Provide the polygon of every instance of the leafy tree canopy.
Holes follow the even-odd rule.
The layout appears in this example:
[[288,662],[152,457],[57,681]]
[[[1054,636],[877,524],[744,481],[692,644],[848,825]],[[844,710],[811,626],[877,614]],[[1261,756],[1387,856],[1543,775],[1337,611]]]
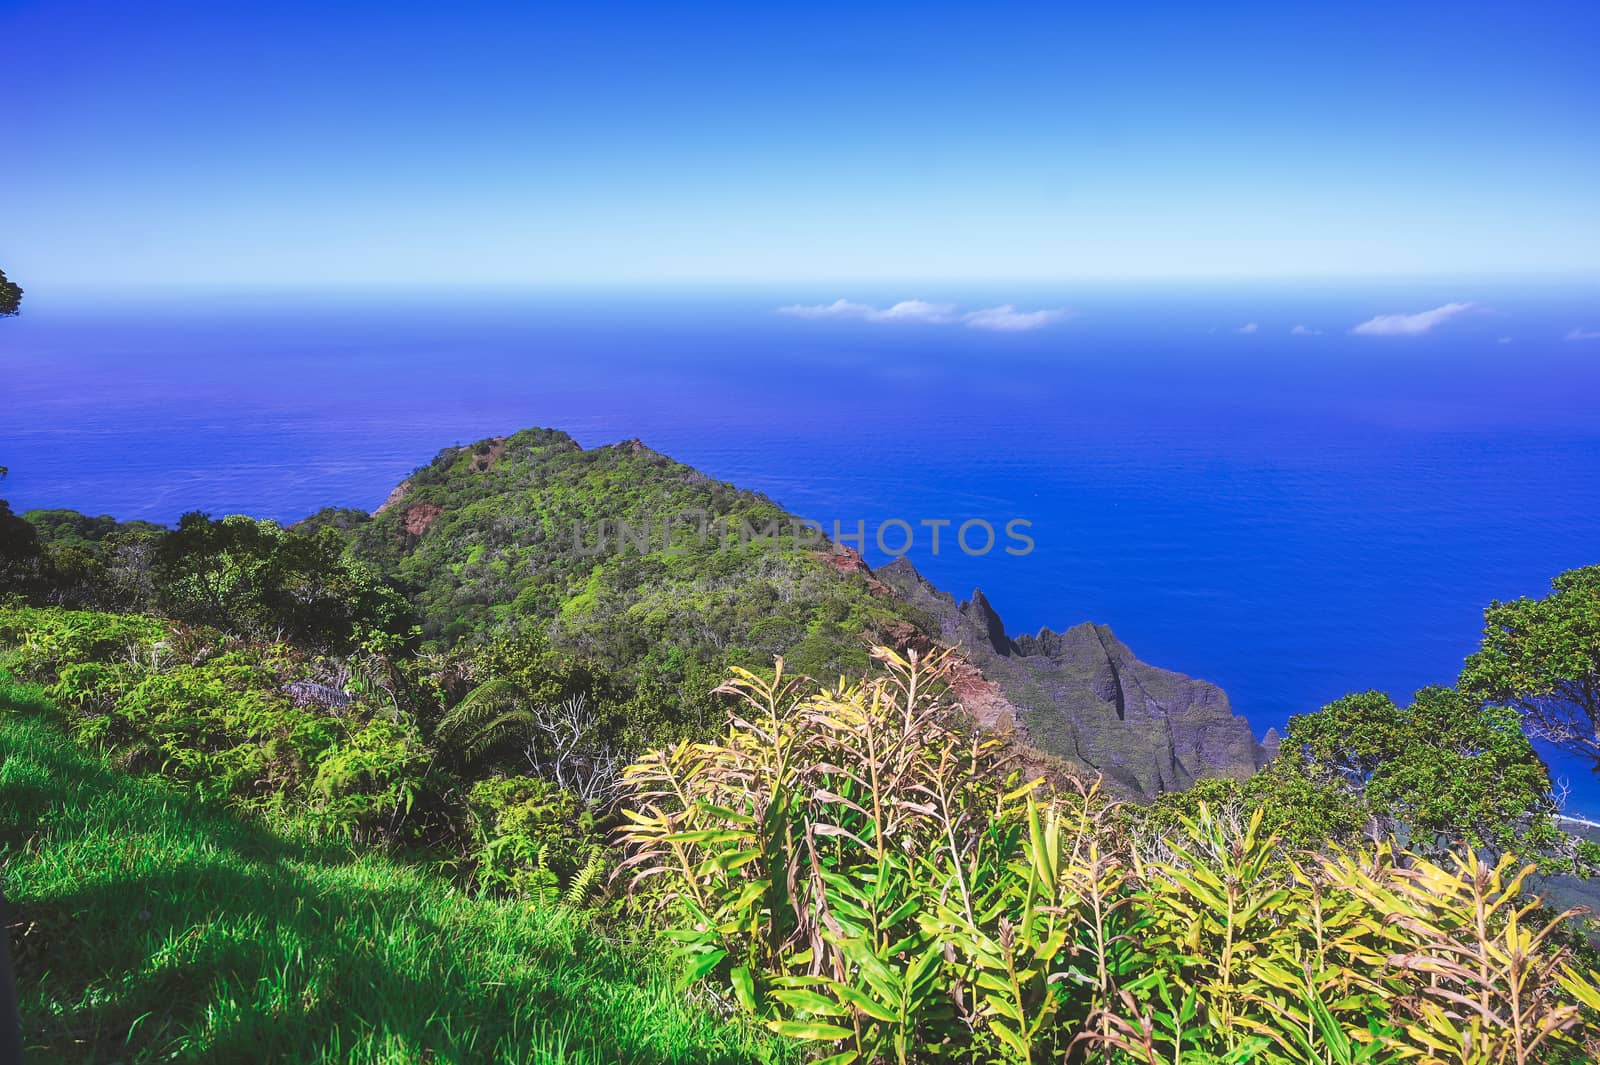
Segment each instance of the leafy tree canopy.
[[13,514],[7,502],[0,499],[0,590],[26,590],[33,584],[38,573],[41,550],[38,534],[30,523]]
[[1553,579],[1553,593],[1541,599],[1522,598],[1509,602],[1494,602],[1486,609],[1482,648],[1468,659],[1460,681],[1461,688],[1482,699],[1518,711],[1529,734],[1592,761],[1594,770],[1600,774],[1600,569],[1599,565],[1570,570]]
[[180,519],[179,528],[162,536],[156,548],[154,570],[159,605],[171,616],[241,634],[281,636],[314,646],[333,648],[345,647],[368,633],[401,631],[408,612],[402,598],[361,565],[345,560],[338,535],[326,532],[313,537],[285,530],[275,523],[237,515],[217,520],[193,511]]
[[1571,838],[1559,829],[1547,770],[1520,727],[1516,713],[1449,687],[1422,688],[1405,708],[1380,691],[1351,694],[1313,713],[1291,718],[1279,758],[1248,781],[1213,780],[1159,801],[1147,816],[1147,825],[1158,834],[1173,831],[1180,815],[1194,817],[1201,803],[1264,808],[1269,830],[1297,846],[1312,848],[1397,834],[1420,853],[1437,854],[1462,847],[1517,854],[1549,873],[1588,872],[1600,867],[1600,847]]
[[19,313],[23,290],[19,285],[7,278],[3,270],[0,270],[0,317],[14,316]]

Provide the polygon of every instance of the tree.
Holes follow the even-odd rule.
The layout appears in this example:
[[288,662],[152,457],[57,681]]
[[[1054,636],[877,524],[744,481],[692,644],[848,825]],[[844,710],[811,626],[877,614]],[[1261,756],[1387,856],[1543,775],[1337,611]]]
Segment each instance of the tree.
[[22,516],[37,531],[43,554],[42,601],[82,610],[141,611],[154,609],[155,601],[150,571],[156,544],[169,530],[148,521],[119,522],[108,515],[90,516],[70,510],[33,510]]
[[1379,838],[1397,833],[1411,850],[1430,855],[1461,847],[1516,854],[1552,873],[1592,870],[1600,856],[1592,845],[1575,841],[1559,829],[1547,770],[1522,730],[1516,713],[1452,688],[1435,686],[1417,691],[1411,705],[1401,708],[1385,693],[1372,691],[1343,697],[1314,713],[1291,718],[1278,760],[1243,786],[1244,799],[1265,806],[1291,839],[1299,843],[1350,842],[1357,833]]
[[1486,609],[1482,648],[1468,658],[1459,683],[1462,689],[1488,702],[1518,711],[1529,735],[1592,761],[1595,772],[1600,775],[1600,565],[1566,571],[1552,580],[1553,593],[1542,599],[1521,598],[1510,602],[1494,602]]
[[21,287],[7,278],[3,270],[0,270],[0,317],[14,316],[19,313],[23,291]]
[[611,677],[593,670],[552,649],[547,638],[537,633],[501,637],[463,655],[461,674],[475,684],[437,723],[437,736],[444,750],[469,772],[512,767],[553,782],[591,804],[603,804],[618,783],[629,708],[624,687]]
[[437,733],[446,746],[473,760],[508,744],[519,749],[521,757],[536,776],[572,793],[588,805],[600,805],[610,798],[619,784],[624,760],[608,733],[615,732],[582,690],[556,703],[531,701],[524,696],[515,678],[499,677],[480,685],[441,719]]
[[[22,293],[22,289],[6,277],[3,270],[0,270],[0,317],[13,316],[18,315]],[[8,469],[0,464],[0,479],[8,475]]]
[[177,529],[164,534],[156,545],[153,573],[159,605],[173,617],[255,637],[282,638],[327,650],[343,650],[373,631],[401,633],[408,618],[402,597],[359,565],[345,560],[337,534],[327,531],[314,537],[286,531],[275,523],[237,515],[217,520],[196,512],[183,515]]
[[[22,1043],[17,1012],[15,987],[7,936],[0,932],[0,1053],[7,1060],[21,1060]],[[16,525],[22,520],[14,517],[6,504],[0,500],[0,568],[1,590],[12,585],[12,567],[24,565],[23,555],[29,550],[31,527],[25,532]],[[22,289],[0,272],[0,317],[17,315],[20,305]],[[0,894],[0,916],[9,917],[4,897]],[[4,466],[0,466],[0,478],[8,472]],[[33,550],[37,550],[37,536],[31,542]]]
[[14,514],[6,501],[0,499],[0,599],[13,592],[27,593],[35,587],[39,579],[42,566],[42,554],[37,532],[29,522]]

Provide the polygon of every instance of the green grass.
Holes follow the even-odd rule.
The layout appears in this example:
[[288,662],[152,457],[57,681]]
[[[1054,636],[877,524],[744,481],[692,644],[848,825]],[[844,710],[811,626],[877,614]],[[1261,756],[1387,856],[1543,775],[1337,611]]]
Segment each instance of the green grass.
[[55,726],[35,690],[0,677],[0,851],[29,1061],[560,1062],[749,1062],[782,1059],[783,1048],[746,1025],[718,1018],[677,990],[661,962],[642,948],[609,940],[579,914],[469,896],[435,875],[385,856],[329,846],[210,807],[155,778],[130,776],[74,748]]

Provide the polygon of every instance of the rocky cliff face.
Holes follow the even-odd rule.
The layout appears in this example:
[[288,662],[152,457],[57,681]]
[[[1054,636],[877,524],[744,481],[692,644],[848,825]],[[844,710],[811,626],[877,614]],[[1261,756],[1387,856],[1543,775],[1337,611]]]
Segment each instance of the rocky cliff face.
[[1143,663],[1104,626],[1086,622],[1062,632],[1043,630],[1036,636],[1009,637],[997,612],[979,590],[961,604],[923,579],[908,561],[901,559],[877,570],[875,575],[910,604],[937,619],[942,640],[960,648],[1015,708],[1016,724],[1030,745],[1105,776],[1108,785],[1125,796],[1149,798],[1166,791],[1185,789],[1202,777],[1248,777],[1273,754],[1275,735],[1258,745],[1246,720],[1232,712],[1227,696],[1217,685]]

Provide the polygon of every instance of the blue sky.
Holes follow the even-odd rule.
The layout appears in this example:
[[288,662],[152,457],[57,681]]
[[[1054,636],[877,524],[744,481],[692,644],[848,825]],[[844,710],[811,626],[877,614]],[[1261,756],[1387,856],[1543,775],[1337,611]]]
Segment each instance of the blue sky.
[[1142,5],[506,5],[37,3],[0,0],[0,76],[7,114],[0,153],[0,265],[26,285],[120,282],[627,282],[1315,277],[1600,275],[1600,4],[1343,4],[1308,13],[1288,4]]

